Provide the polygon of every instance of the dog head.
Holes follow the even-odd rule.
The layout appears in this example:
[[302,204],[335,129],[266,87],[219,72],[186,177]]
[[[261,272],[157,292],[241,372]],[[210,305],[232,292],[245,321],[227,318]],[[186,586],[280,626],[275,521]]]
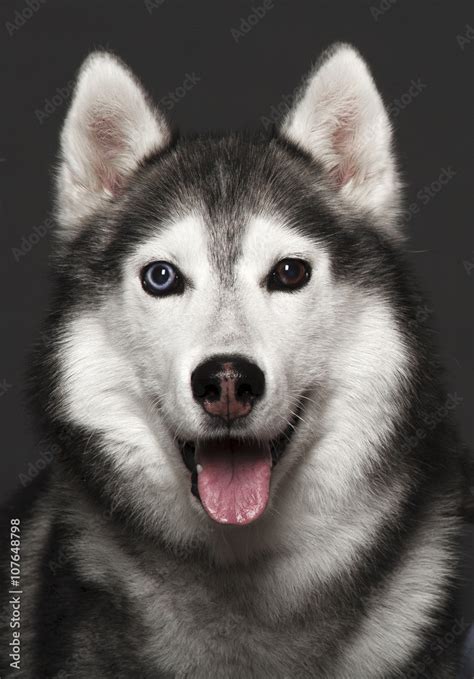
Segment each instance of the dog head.
[[57,199],[58,222],[56,367],[51,412],[57,421],[79,428],[93,444],[78,452],[83,468],[104,460],[103,493],[120,508],[172,542],[213,539],[218,533],[256,535],[255,549],[277,532],[290,534],[299,515],[330,515],[379,455],[378,446],[390,435],[407,376],[407,353],[394,302],[398,265],[398,224],[399,184],[391,148],[391,129],[383,104],[364,61],[354,49],[342,44],[326,53],[310,76],[279,130],[271,137],[237,135],[173,140],[169,127],[127,68],[109,53],[92,54],[82,68],[62,134]]

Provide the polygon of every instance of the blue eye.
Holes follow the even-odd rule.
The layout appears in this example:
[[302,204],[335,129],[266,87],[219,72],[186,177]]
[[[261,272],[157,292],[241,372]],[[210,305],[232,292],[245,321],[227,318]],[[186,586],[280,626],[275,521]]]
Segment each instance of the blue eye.
[[168,262],[162,261],[155,261],[144,267],[141,272],[141,279],[144,290],[150,294],[156,296],[165,296],[173,294],[180,294],[184,288],[184,283],[179,271],[175,266]]

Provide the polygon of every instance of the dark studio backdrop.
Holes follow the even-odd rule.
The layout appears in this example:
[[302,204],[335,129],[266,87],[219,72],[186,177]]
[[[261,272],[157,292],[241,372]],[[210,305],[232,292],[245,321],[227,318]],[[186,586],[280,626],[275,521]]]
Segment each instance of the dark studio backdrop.
[[2,347],[0,358],[0,412],[2,431],[0,466],[0,492],[3,498],[16,487],[26,486],[48,461],[51,452],[33,434],[24,405],[23,372],[29,349],[37,337],[48,299],[48,259],[52,242],[52,171],[58,147],[58,135],[67,109],[75,72],[91,49],[108,48],[116,52],[133,69],[165,113],[183,131],[268,126],[286,111],[291,95],[322,50],[335,41],[353,42],[369,63],[393,120],[400,161],[407,189],[405,221],[409,236],[410,259],[428,296],[419,306],[419,318],[434,326],[447,371],[446,403],[454,408],[464,440],[473,447],[473,328],[474,244],[472,222],[472,91],[474,50],[474,20],[472,3],[398,0],[345,1],[299,0],[210,1],[148,0],[121,1],[3,0],[0,7],[1,81],[0,172]]

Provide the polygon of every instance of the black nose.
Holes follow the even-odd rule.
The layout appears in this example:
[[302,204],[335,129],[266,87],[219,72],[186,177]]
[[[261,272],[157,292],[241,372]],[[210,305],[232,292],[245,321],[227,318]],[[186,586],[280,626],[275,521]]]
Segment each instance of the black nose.
[[193,372],[191,376],[191,384],[193,396],[202,406],[207,413],[224,419],[229,422],[249,414],[255,402],[263,395],[265,386],[265,377],[261,369],[255,364],[242,357],[229,355],[213,357],[199,365]]

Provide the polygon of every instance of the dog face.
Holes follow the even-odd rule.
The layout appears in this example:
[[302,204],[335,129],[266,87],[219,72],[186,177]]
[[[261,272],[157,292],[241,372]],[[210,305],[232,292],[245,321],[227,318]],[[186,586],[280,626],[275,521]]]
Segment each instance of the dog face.
[[342,45],[328,52],[311,75],[277,135],[268,139],[240,136],[172,141],[166,122],[150,104],[136,80],[121,63],[108,54],[93,54],[83,66],[62,135],[57,204],[60,233],[58,264],[59,285],[67,298],[57,350],[59,382],[55,407],[56,417],[98,435],[111,470],[114,498],[118,506],[133,502],[133,510],[172,541],[184,542],[222,530],[221,524],[236,525],[240,531],[286,522],[280,515],[334,511],[350,486],[374,461],[376,444],[391,432],[393,409],[402,401],[408,358],[396,307],[398,182],[391,152],[390,126],[380,98],[364,62],[352,48]]

